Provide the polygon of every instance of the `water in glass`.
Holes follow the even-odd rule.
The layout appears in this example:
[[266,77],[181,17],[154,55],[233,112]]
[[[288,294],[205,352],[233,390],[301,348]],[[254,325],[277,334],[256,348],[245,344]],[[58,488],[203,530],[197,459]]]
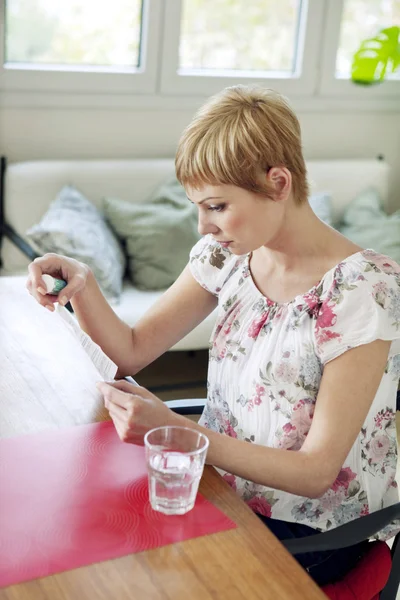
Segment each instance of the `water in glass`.
[[204,459],[200,456],[189,456],[179,452],[174,453],[155,454],[149,458],[149,483],[150,501],[153,509],[157,510],[166,514],[184,514],[193,508],[195,501],[200,480],[203,470]]

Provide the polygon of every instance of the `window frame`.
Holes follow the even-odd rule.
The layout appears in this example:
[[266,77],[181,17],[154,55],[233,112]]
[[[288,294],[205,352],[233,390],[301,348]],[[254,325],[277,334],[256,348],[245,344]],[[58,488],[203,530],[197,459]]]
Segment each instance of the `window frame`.
[[143,5],[141,40],[141,64],[139,68],[133,67],[119,68],[95,67],[15,65],[11,63],[9,67],[4,65],[5,29],[6,0],[0,0],[0,92],[14,94],[19,92],[78,94],[149,94],[155,92],[157,85],[159,53],[160,49],[163,11],[162,0],[142,0]]
[[[182,0],[165,0],[165,10],[163,52],[163,60],[160,85],[161,92],[166,95],[181,94],[192,96],[210,95],[219,91],[224,87],[233,85],[254,83],[268,86],[278,90],[283,93],[299,96],[311,95],[315,90],[317,84],[319,52],[324,13],[325,0],[302,0],[302,21],[299,33],[299,48],[303,55],[298,57],[298,61],[302,66],[300,75],[291,77],[258,76],[252,71],[246,72],[231,71],[232,75],[223,75],[229,71],[221,71],[214,74],[204,74],[200,71],[189,72],[182,74],[178,73],[179,59],[179,47]],[[306,34],[314,29],[315,35]]]
[[240,78],[236,71],[233,77],[177,74],[181,5],[181,0],[143,0],[144,28],[142,34],[141,52],[143,57],[143,66],[138,73],[134,69],[123,72],[97,72],[88,69],[78,72],[68,69],[61,71],[42,69],[38,70],[3,67],[5,0],[0,0],[0,108],[48,108],[154,110],[197,110],[205,98],[229,85],[258,83],[288,95],[295,110],[319,113],[330,109],[339,112],[360,111],[399,112],[400,102],[400,81],[385,81],[382,85],[365,87],[355,85],[351,80],[336,79],[335,72],[337,47],[339,39],[343,5],[343,0],[303,0],[308,15],[303,29],[304,45],[302,71],[299,77],[289,78],[266,77],[256,78],[252,72],[248,72],[246,77]]
[[336,59],[340,38],[340,30],[345,0],[328,0],[325,22],[325,26],[324,41],[322,49],[321,75],[320,79],[319,90],[321,96],[328,96],[334,98],[339,98],[349,100],[365,100],[370,102],[375,100],[400,98],[400,79],[390,80],[385,80],[381,85],[367,86],[357,85],[349,79],[336,77]]

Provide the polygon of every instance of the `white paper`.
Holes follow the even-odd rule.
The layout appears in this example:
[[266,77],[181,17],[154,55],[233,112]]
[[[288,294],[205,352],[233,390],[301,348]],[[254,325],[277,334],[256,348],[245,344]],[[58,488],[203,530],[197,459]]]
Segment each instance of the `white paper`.
[[64,324],[77,339],[91,360],[97,371],[100,377],[104,381],[114,380],[118,369],[117,365],[113,362],[93,340],[80,327],[77,321],[69,312],[69,311],[59,304],[57,304],[56,311]]

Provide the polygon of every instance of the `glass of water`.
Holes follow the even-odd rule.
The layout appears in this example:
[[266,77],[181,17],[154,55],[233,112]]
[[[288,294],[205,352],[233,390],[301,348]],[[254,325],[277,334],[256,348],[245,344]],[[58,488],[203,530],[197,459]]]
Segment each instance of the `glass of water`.
[[154,510],[171,515],[177,515],[184,514],[191,510],[194,506],[200,479],[203,472],[209,441],[205,435],[193,429],[177,426],[163,426],[149,431],[144,438],[149,479],[149,493],[151,506]]

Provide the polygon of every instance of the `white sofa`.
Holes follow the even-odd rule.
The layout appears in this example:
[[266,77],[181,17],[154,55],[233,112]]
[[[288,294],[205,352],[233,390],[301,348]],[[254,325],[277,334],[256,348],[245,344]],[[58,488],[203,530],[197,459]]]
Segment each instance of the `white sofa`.
[[[175,171],[173,159],[132,159],[128,160],[43,160],[7,164],[3,174],[3,213],[0,205],[0,227],[3,231],[1,251],[2,266],[0,275],[15,275],[25,273],[29,260],[4,234],[5,223],[23,238],[26,230],[41,219],[50,203],[65,184],[75,185],[88,199],[100,207],[103,196],[113,196],[132,202],[143,202],[167,178]],[[347,204],[360,192],[368,186],[375,186],[379,191],[383,201],[387,203],[389,166],[383,161],[377,160],[346,160],[308,161],[307,165],[312,191],[326,191],[331,193],[334,201],[334,218],[338,220]],[[163,292],[141,292],[126,280],[120,304],[114,307],[115,312],[130,325],[134,325],[147,309]],[[175,350],[194,350],[207,348],[215,317],[214,313],[171,349]]]

